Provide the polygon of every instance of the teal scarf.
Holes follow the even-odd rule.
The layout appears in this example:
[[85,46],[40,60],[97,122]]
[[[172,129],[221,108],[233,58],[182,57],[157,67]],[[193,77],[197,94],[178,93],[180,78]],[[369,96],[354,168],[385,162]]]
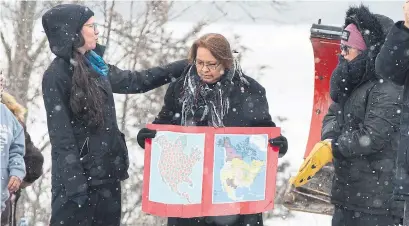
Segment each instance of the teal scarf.
[[103,76],[107,76],[109,71],[109,69],[108,65],[104,62],[103,58],[91,50],[85,54],[85,57],[88,61],[89,66],[93,69],[99,74]]

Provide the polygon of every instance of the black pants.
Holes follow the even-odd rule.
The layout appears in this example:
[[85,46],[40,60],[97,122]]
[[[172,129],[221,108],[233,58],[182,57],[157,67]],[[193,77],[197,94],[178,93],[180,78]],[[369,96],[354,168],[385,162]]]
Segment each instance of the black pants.
[[13,226],[11,222],[12,222],[12,204],[10,199],[7,199],[5,203],[6,207],[4,211],[1,214],[1,226]]
[[88,195],[89,199],[84,205],[80,207],[74,202],[64,197],[63,189],[61,189],[61,195],[56,194],[55,198],[52,202],[52,210],[50,226],[69,226],[73,225],[78,226],[119,226],[121,218],[121,188],[120,181],[112,184],[106,184],[89,188]]
[[338,206],[339,207],[335,207],[335,211],[332,220],[332,226],[395,226],[399,225],[400,218],[392,215],[378,215],[360,212],[355,211],[346,209]]
[[[1,214],[1,226],[16,226],[17,224],[16,218],[17,204],[19,199],[21,195],[21,189],[20,189],[11,195],[9,199],[5,201],[6,208]],[[13,199],[12,197],[13,195]]]
[[259,214],[239,215],[224,216],[210,217],[184,218],[168,218],[167,226],[225,226],[263,226],[263,222],[262,213],[257,213]]

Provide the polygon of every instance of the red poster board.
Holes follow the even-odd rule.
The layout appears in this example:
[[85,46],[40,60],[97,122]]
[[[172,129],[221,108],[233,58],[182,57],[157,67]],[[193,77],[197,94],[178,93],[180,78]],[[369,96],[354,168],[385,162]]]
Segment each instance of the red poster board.
[[[201,199],[200,203],[190,204],[173,204],[150,201],[150,173],[154,166],[151,166],[151,158],[152,140],[147,139],[145,147],[144,172],[142,202],[142,210],[146,213],[163,217],[176,217],[187,218],[203,216],[218,216],[238,214],[251,214],[263,212],[274,208],[274,202],[278,156],[278,148],[267,145],[266,163],[265,170],[265,189],[264,200],[254,201],[242,201],[226,203],[213,203],[213,172],[215,137],[218,135],[228,134],[235,135],[267,135],[268,139],[276,137],[280,135],[280,128],[264,127],[256,127],[252,128],[246,127],[231,127],[223,128],[201,127],[188,127],[168,125],[156,125],[150,124],[146,127],[160,131],[166,131],[191,134],[199,133],[204,134],[203,175],[202,182]],[[164,190],[169,188],[163,187]]]

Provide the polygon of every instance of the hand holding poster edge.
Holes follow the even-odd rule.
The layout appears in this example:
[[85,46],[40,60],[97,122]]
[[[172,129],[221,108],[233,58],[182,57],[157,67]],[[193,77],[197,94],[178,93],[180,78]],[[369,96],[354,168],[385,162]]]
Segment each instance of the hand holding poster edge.
[[197,204],[170,204],[155,202],[149,200],[149,189],[150,177],[152,140],[147,138],[145,148],[145,160],[142,205],[142,209],[145,213],[165,217],[180,217],[185,218],[203,216],[213,216],[239,214],[249,214],[263,212],[273,208],[274,201],[277,165],[278,159],[278,148],[272,146],[268,143],[266,179],[265,199],[260,201],[250,201],[218,204],[212,203],[213,193],[213,183],[214,137],[218,134],[268,134],[268,139],[276,137],[280,135],[280,128],[274,127],[228,127],[222,128],[200,127],[188,127],[168,125],[155,125],[149,124],[147,127],[151,129],[155,129],[159,131],[166,131],[184,133],[205,133],[205,141],[203,169],[203,175],[201,203]]

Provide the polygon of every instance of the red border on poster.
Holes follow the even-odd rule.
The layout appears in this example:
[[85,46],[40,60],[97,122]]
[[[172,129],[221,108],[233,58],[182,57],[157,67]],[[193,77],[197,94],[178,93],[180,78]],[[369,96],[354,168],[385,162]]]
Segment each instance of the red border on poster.
[[147,139],[145,147],[144,168],[142,204],[142,211],[149,214],[164,217],[176,217],[187,218],[205,216],[218,216],[240,214],[251,214],[263,212],[274,208],[274,201],[276,186],[276,177],[278,157],[278,148],[269,145],[267,155],[265,200],[259,201],[251,201],[221,204],[212,204],[212,197],[213,182],[214,136],[217,134],[268,134],[269,139],[280,135],[280,128],[276,127],[226,127],[222,128],[202,127],[187,127],[171,125],[148,124],[146,128],[154,129],[160,131],[168,131],[184,133],[205,133],[204,164],[202,190],[202,200],[201,204],[170,204],[154,202],[149,200],[149,189],[150,179],[151,139]]

